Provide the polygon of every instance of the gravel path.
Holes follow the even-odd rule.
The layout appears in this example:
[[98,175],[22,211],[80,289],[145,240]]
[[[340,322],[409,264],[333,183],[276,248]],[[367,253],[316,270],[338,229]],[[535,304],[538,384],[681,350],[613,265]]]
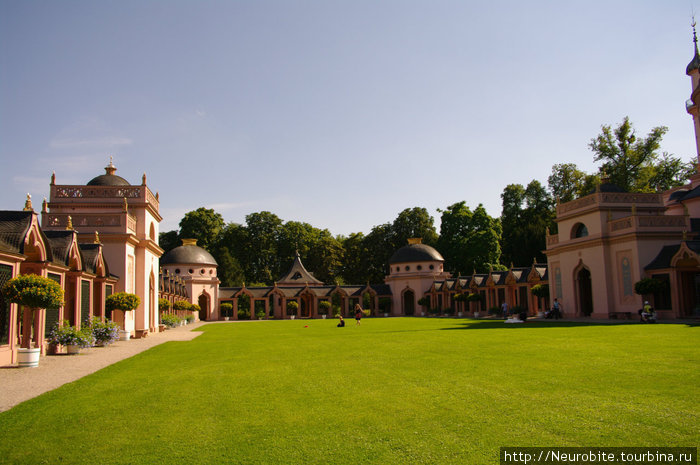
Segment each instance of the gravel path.
[[12,366],[0,367],[0,412],[7,410],[20,403],[92,373],[112,364],[135,355],[150,348],[168,341],[187,341],[199,336],[201,332],[192,330],[207,322],[200,322],[157,333],[153,333],[142,339],[133,339],[129,341],[118,341],[108,347],[83,349],[79,355],[53,355],[41,357],[38,368],[19,368]]

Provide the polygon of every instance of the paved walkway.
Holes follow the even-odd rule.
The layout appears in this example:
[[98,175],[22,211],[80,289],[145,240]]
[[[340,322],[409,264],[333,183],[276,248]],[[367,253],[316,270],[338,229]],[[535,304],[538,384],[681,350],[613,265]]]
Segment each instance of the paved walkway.
[[192,330],[208,322],[199,322],[158,333],[153,333],[142,339],[133,339],[129,341],[118,341],[108,347],[83,349],[79,355],[53,355],[41,357],[38,368],[19,368],[12,366],[0,367],[0,412],[7,410],[22,402],[76,380],[112,364],[135,355],[157,345],[171,341],[189,341],[203,333]]

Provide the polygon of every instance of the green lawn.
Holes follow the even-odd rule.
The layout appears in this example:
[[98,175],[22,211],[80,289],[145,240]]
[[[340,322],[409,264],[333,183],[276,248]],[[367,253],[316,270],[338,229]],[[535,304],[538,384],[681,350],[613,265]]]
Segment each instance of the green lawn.
[[548,322],[509,326],[499,322],[429,318],[366,319],[359,328],[350,319],[346,328],[336,328],[333,320],[246,322],[202,326],[204,334],[192,341],[166,343],[0,414],[0,463],[171,464],[225,463],[230,464],[497,464],[499,446],[694,446],[700,445],[700,327],[665,324],[590,325]]

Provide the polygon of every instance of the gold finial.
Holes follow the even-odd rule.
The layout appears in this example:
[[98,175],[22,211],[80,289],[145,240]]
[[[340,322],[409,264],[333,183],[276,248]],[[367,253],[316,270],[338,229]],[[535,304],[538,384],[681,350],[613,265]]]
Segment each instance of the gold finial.
[[148,184],[146,182],[147,177],[146,179],[146,173],[144,172],[142,176],[142,185],[146,186],[144,185]]
[[68,214],[67,221],[66,230],[73,230],[74,228],[73,229],[72,217],[69,215]]
[[22,210],[27,211],[33,211],[33,208],[31,198],[31,196],[28,192],[27,195],[25,202],[24,209]]
[[126,197],[124,197],[123,200],[123,212],[128,212],[128,202]]
[[117,170],[113,163],[113,159],[111,155],[109,164],[105,169],[107,175],[114,175],[115,171]]
[[684,215],[686,216],[690,215],[689,214],[688,208],[686,204],[682,204],[684,212]]
[[159,201],[159,192],[157,190],[155,197],[157,198],[155,199]]
[[186,239],[181,239],[182,245],[185,246],[196,246],[197,244],[197,239],[193,239],[190,238]]
[[546,236],[549,236],[550,234],[550,230],[548,225],[546,228]]
[[96,244],[100,244],[99,232],[97,231],[95,231],[94,242]]
[[409,238],[408,240],[408,244],[410,245],[421,244],[422,242],[422,238]]
[[42,204],[42,213],[47,213],[48,211],[48,206],[46,197],[44,197]]
[[51,180],[50,185],[55,185],[55,180],[56,174],[55,176],[55,171],[53,171],[51,176]]

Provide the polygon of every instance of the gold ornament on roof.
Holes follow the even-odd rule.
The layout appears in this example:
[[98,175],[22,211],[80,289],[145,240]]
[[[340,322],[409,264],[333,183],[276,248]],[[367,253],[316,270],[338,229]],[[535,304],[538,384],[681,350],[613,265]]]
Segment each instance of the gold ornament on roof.
[[67,217],[67,221],[66,230],[72,230],[74,229],[73,227],[72,218],[70,215]]
[[97,231],[95,231],[94,242],[96,244],[100,244],[99,232]]
[[144,172],[142,176],[142,185],[146,186],[144,185],[148,184],[146,182],[147,177],[146,179],[146,173]]
[[31,196],[28,192],[27,195],[25,202],[24,209],[22,210],[27,211],[33,211],[33,208],[31,198]]
[[123,212],[128,212],[128,202],[126,197],[124,197],[123,200]]

